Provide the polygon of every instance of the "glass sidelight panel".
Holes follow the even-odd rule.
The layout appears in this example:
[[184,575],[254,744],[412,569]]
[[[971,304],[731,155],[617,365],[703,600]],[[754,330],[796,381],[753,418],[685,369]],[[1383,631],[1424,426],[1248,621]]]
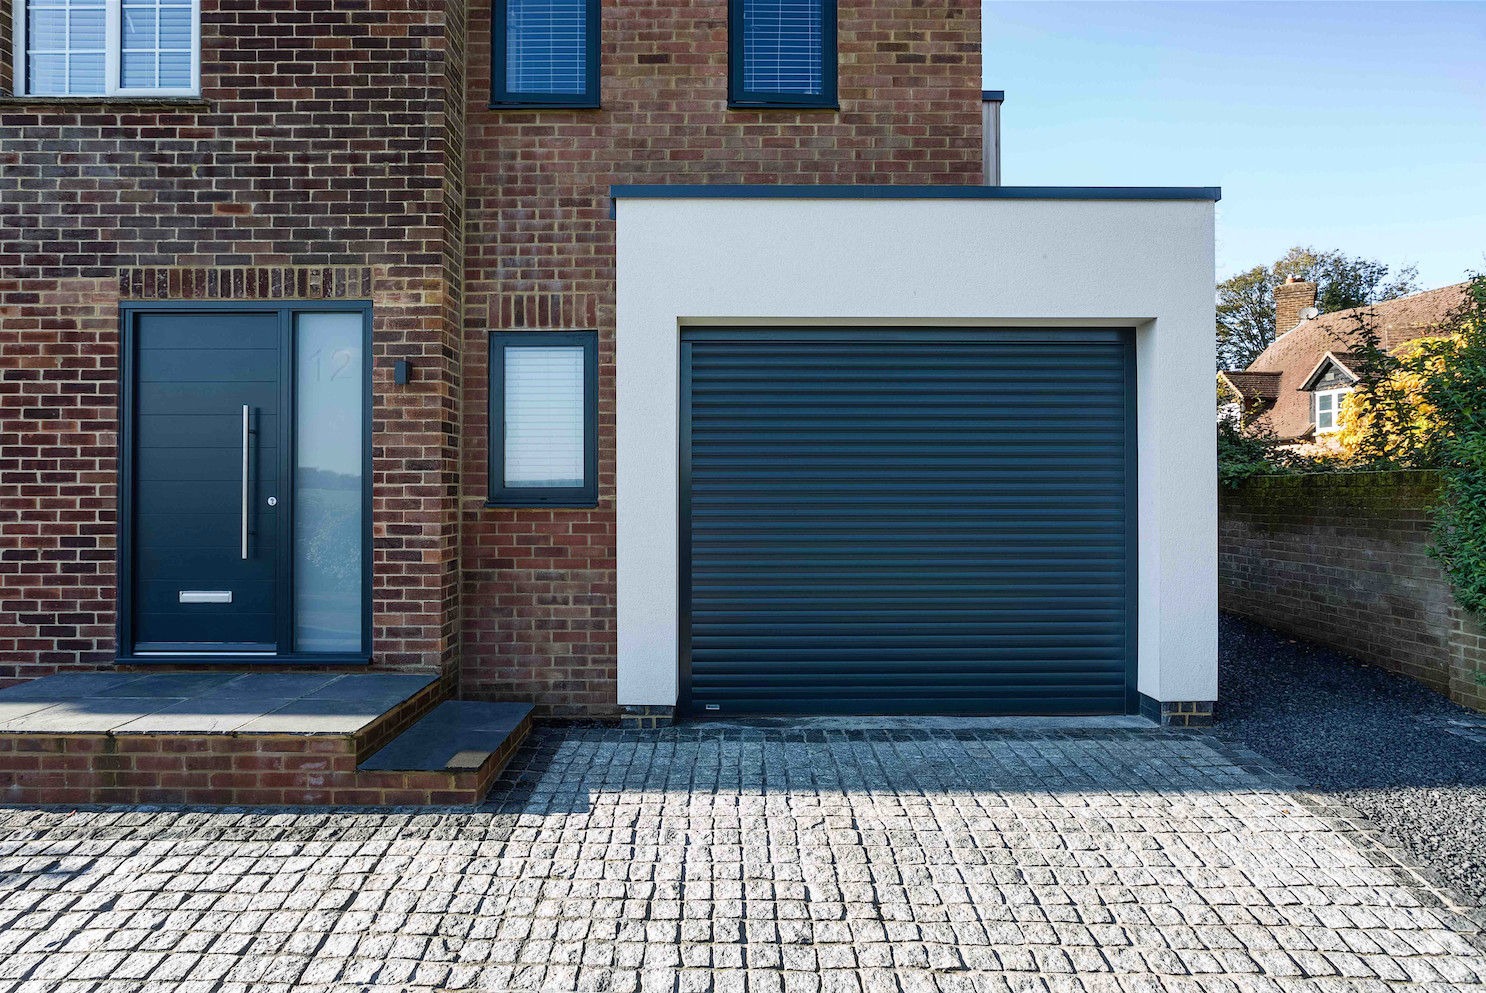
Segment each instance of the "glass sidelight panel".
[[295,650],[305,652],[353,652],[362,650],[363,460],[363,411],[364,395],[363,316],[358,313],[301,312],[295,315],[295,448],[293,506],[293,602]]

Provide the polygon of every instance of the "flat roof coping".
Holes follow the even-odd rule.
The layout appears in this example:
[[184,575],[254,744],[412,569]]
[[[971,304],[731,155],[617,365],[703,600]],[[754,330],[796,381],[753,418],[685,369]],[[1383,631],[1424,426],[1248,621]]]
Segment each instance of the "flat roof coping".
[[1078,187],[951,185],[899,185],[865,184],[843,185],[739,184],[625,184],[610,186],[611,198],[690,199],[933,199],[1008,200],[1149,201],[1217,201],[1221,199],[1220,187]]

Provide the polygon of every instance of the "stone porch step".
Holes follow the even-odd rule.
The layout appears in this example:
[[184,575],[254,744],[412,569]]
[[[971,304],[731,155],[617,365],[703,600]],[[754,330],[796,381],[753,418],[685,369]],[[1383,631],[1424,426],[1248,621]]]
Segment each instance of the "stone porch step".
[[529,732],[533,708],[529,704],[445,700],[398,736],[358,765],[357,772],[365,786],[390,792],[427,790],[434,803],[478,803]]

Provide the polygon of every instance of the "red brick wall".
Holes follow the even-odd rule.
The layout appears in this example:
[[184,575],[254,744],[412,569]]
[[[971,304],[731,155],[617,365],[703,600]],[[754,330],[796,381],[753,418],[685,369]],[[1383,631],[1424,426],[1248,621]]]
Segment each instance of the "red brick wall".
[[1251,479],[1238,488],[1220,490],[1219,564],[1220,608],[1295,635],[1338,648],[1373,665],[1411,677],[1465,705],[1486,712],[1486,637],[1479,618],[1467,614],[1454,600],[1448,577],[1430,555],[1430,515],[1439,482],[1428,471],[1297,476]]
[[[375,644],[378,665],[452,669],[458,652],[457,505],[461,251],[450,236],[462,228],[463,0],[374,0],[345,4],[292,0],[274,4],[202,0],[202,99],[172,101],[0,99],[0,437],[0,681],[110,661],[114,626],[114,467],[119,299],[126,298],[371,298],[375,306],[374,495]],[[413,383],[391,385],[390,360],[413,359]],[[10,93],[9,37],[0,38],[0,84]],[[0,0],[0,31],[9,32],[13,0]]]
[[[464,565],[462,695],[531,701],[549,713],[611,713],[616,711],[613,414],[614,238],[606,190],[614,183],[832,183],[975,184],[981,181],[980,6],[970,0],[918,5],[876,0],[842,0],[839,10],[839,111],[728,110],[726,0],[606,0],[603,6],[602,110],[537,111],[490,110],[489,5],[470,11],[464,364],[462,539]],[[502,328],[599,330],[600,342],[600,504],[595,510],[484,509],[487,459],[487,331]]]
[[[964,0],[928,6],[849,0],[839,8],[840,111],[728,111],[726,2],[604,4],[603,110],[531,112],[489,111],[489,6],[446,0],[287,1],[273,5],[203,0],[203,91],[199,101],[0,100],[0,446],[0,682],[107,663],[114,653],[114,469],[118,365],[117,303],[122,299],[371,298],[374,315],[374,648],[379,666],[452,669],[462,652],[465,695],[535,701],[549,714],[615,711],[613,491],[613,232],[607,186],[635,182],[976,183],[980,181],[980,5]],[[601,506],[591,511],[486,510],[486,330],[598,328],[601,340]],[[9,85],[11,0],[0,0],[0,82]],[[391,363],[412,360],[412,382],[392,385]]]

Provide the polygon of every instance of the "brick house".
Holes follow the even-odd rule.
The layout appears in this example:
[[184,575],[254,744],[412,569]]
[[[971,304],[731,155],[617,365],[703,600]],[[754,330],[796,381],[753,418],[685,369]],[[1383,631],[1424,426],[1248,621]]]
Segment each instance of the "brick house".
[[1214,442],[1188,415],[1211,344],[1213,189],[996,187],[984,157],[980,3],[502,0],[497,1],[0,0],[0,684],[76,670],[221,667],[430,672],[461,699],[526,701],[548,716],[780,711],[1183,714],[1209,710],[1216,693],[1215,482],[1189,468]]
[[1313,443],[1336,431],[1342,398],[1354,389],[1358,379],[1354,350],[1358,316],[1367,315],[1378,332],[1380,346],[1392,351],[1428,335],[1464,301],[1465,282],[1363,307],[1321,314],[1315,310],[1317,284],[1292,278],[1276,289],[1276,338],[1245,370],[1223,370],[1218,375],[1234,391],[1245,414],[1244,431],[1269,432],[1284,442]]

